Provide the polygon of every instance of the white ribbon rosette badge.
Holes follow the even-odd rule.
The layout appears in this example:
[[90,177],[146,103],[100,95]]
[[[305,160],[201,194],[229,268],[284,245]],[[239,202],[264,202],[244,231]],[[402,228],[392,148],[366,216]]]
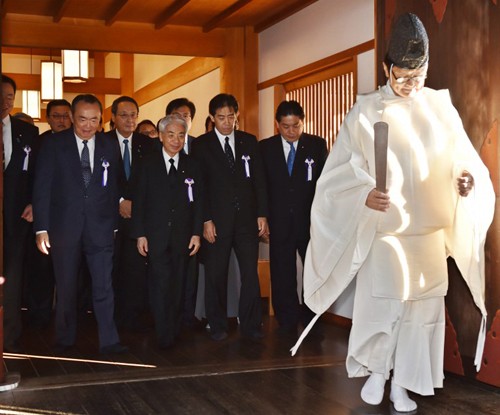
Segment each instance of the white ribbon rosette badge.
[[312,181],[312,165],[314,164],[314,160],[311,158],[309,158],[305,160],[305,162],[308,166],[307,169],[307,181]]
[[188,190],[187,188],[189,202],[194,202],[193,192],[192,185],[194,184],[194,180],[191,178],[186,178],[184,182],[188,185]]
[[103,169],[104,167],[102,182],[102,186],[105,187],[107,186],[108,174],[108,169],[110,165],[108,161],[105,159],[103,159],[102,164]]
[[29,155],[31,151],[31,149],[29,145],[26,145],[23,149],[25,153],[25,156],[23,164],[23,171],[27,171],[28,170],[29,160]]
[[243,155],[242,158],[243,162],[244,160],[245,168],[245,173],[247,178],[250,178],[250,168],[249,164],[250,156],[248,155]]

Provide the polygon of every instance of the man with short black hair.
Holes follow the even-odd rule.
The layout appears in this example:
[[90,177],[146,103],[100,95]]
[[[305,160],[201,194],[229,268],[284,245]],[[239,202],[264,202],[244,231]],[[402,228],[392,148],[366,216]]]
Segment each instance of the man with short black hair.
[[21,352],[19,341],[22,331],[21,302],[25,256],[30,228],[30,224],[33,220],[32,207],[31,203],[35,140],[39,132],[37,127],[9,115],[13,109],[16,91],[16,84],[14,80],[6,75],[2,75],[2,99],[1,116],[3,127],[3,137],[2,141],[4,158],[3,186],[3,239],[4,275],[6,279],[3,289],[4,298],[3,302],[4,310],[4,351]]
[[274,312],[279,325],[278,333],[286,335],[296,335],[299,323],[306,326],[314,315],[301,300],[297,292],[297,277],[296,256],[298,252],[303,263],[310,236],[310,210],[315,191],[316,182],[321,172],[327,156],[326,141],[321,137],[304,133],[304,110],[297,101],[282,101],[276,111],[275,123],[279,134],[259,142],[266,174],[269,202],[270,262],[272,298]]
[[118,144],[97,131],[102,112],[102,105],[94,95],[85,94],[76,96],[72,103],[72,114],[73,128],[61,131],[44,142],[37,162],[33,201],[37,247],[46,255],[51,250],[57,289],[56,314],[56,344],[54,350],[58,353],[64,352],[73,347],[76,341],[77,321],[77,280],[82,255],[85,256],[92,280],[92,292],[94,312],[98,324],[99,350],[102,354],[127,352],[128,348],[120,343],[114,320],[114,302],[112,278],[114,235],[118,225],[118,208],[123,171]]
[[132,212],[131,208],[133,197],[133,178],[143,158],[154,151],[157,143],[148,137],[136,132],[139,109],[137,102],[130,96],[121,96],[112,102],[112,120],[116,127],[105,135],[119,144],[125,184],[121,195],[119,212],[120,216],[118,231],[115,240],[115,247],[113,276],[116,298],[116,319],[118,327],[140,332],[146,328],[140,318],[147,306],[147,266],[146,259],[137,252],[135,240],[131,238],[130,231]]
[[227,337],[227,293],[228,267],[231,250],[233,247],[239,264],[241,276],[241,290],[239,304],[240,331],[243,337],[257,340],[263,337],[261,329],[262,319],[262,310],[257,270],[259,237],[268,234],[267,218],[268,214],[266,185],[263,165],[255,136],[235,129],[235,125],[238,115],[238,103],[234,96],[227,94],[219,94],[209,102],[209,113],[215,124],[214,130],[199,137],[194,141],[192,155],[199,161],[205,185],[204,222],[203,242],[205,271],[205,296],[206,312],[213,340],[220,341]]

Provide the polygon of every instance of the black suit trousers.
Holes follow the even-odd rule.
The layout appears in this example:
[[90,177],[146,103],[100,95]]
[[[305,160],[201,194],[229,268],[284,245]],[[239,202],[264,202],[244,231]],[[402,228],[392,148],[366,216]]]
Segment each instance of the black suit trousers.
[[4,233],[4,244],[3,248],[4,262],[4,275],[6,279],[3,288],[4,328],[4,344],[7,349],[18,342],[22,332],[22,321],[21,306],[23,286],[23,281],[24,267],[29,230],[31,229],[31,225],[23,219],[19,218],[19,224],[14,228],[15,232],[11,234]]
[[157,253],[149,257],[149,288],[150,302],[155,324],[155,328],[160,346],[168,346],[172,344],[179,333],[181,328],[183,312],[183,290],[185,283],[188,257],[186,254],[172,253],[168,247],[165,251]]
[[298,252],[303,264],[304,263],[308,240],[298,240],[291,235],[289,237],[281,239],[273,238],[273,234],[271,230],[270,241],[270,265],[271,279],[272,301],[276,318],[280,326],[290,329],[296,328],[299,323],[307,324],[315,314],[304,304],[300,304],[297,289],[297,277],[296,254]]
[[262,322],[262,311],[259,282],[257,269],[258,259],[258,237],[256,233],[236,233],[227,237],[217,237],[215,243],[211,244],[204,241],[205,275],[205,292],[206,314],[212,333],[227,331],[227,292],[229,257],[233,247],[239,264],[241,278],[241,287],[239,303],[239,316],[241,333],[251,335],[255,330],[260,330]]
[[100,348],[118,343],[119,338],[114,321],[114,300],[112,282],[112,271],[113,245],[105,246],[97,246],[89,243],[90,236],[86,237],[85,232],[79,243],[68,245],[60,245],[53,242],[51,249],[57,290],[56,313],[56,343],[63,345],[70,346],[74,344],[76,339],[77,317],[77,295],[78,277],[82,255],[85,255],[86,260],[92,281],[92,293],[93,307],[98,326],[99,344]]

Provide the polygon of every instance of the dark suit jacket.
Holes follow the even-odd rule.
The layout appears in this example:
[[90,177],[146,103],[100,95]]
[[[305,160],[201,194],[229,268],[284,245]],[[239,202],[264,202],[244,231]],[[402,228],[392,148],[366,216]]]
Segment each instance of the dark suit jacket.
[[[73,244],[79,241],[85,228],[90,243],[103,247],[113,243],[113,234],[118,225],[118,205],[120,192],[119,187],[123,176],[119,148],[116,142],[107,138],[103,133],[97,133],[95,139],[94,165],[90,185],[85,189],[81,171],[80,156],[73,130],[69,129],[55,134],[43,143],[37,162],[33,200],[34,212],[34,231],[48,230],[51,245]],[[106,186],[103,185],[104,169],[102,165],[106,160],[109,164]]]
[[[190,239],[194,234],[201,237],[203,228],[203,199],[203,186],[201,174],[198,164],[192,157],[180,153],[177,175],[173,183],[168,176],[162,152],[155,152],[145,158],[140,170],[137,181],[138,185],[132,205],[133,212],[131,236],[135,238],[147,236],[150,256],[164,252],[169,246],[175,253],[187,254]],[[194,182],[191,186],[193,191],[193,203],[188,199],[188,186],[184,181],[191,178]]]
[[[257,142],[256,137],[243,131],[235,130],[235,158],[236,172],[232,174],[224,151],[214,130],[205,134],[193,141],[192,156],[198,160],[200,164],[205,186],[204,221],[212,220],[215,224],[218,237],[228,236],[235,232],[257,232],[257,217],[268,217],[266,184],[262,161]],[[243,156],[249,156],[250,178],[246,177]],[[235,222],[235,211],[238,212],[238,220]]]
[[[152,152],[158,151],[158,147],[154,140],[142,134],[134,132],[132,138],[132,145],[131,149],[132,155],[131,170],[131,174],[123,189],[123,194],[120,196],[128,200],[133,200],[132,190],[134,187],[133,182],[136,175],[136,172],[139,168],[139,164],[142,162],[143,158]],[[106,133],[106,136],[114,139],[119,145],[119,142],[116,130],[113,130]],[[123,173],[125,178],[125,173],[123,168]],[[123,160],[122,165],[123,167]]]
[[[12,117],[10,117],[12,138],[12,155],[9,164],[4,172],[4,198],[3,202],[4,232],[5,235],[12,235],[16,233],[19,225],[23,226],[27,223],[21,216],[26,206],[31,203],[32,195],[34,164],[36,156],[35,142],[39,132],[38,128],[30,124]],[[26,156],[25,147],[30,148],[28,170],[22,170]]]
[[[260,141],[259,145],[264,163],[268,189],[270,213],[269,217],[270,233],[273,240],[283,240],[291,235],[292,227],[296,238],[300,240],[309,240],[310,210],[315,191],[316,182],[322,171],[327,155],[326,141],[320,137],[303,133],[299,139],[291,177],[288,172],[281,135],[277,135]],[[312,159],[312,180],[308,182],[308,166],[305,159]]]

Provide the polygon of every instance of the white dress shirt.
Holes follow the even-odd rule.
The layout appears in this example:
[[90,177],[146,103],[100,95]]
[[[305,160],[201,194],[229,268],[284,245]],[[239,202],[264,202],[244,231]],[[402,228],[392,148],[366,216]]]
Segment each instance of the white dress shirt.
[[225,138],[229,136],[229,144],[233,152],[233,156],[236,158],[235,146],[235,142],[234,129],[230,135],[222,135],[215,127],[214,130],[215,131],[223,150],[225,153]]
[[12,133],[10,116],[8,115],[2,120],[3,126],[3,136],[4,158],[4,170],[6,169],[11,159],[13,146],[12,143]]
[[[283,147],[285,159],[286,162],[288,160],[288,156],[290,151],[290,142],[286,140],[283,136],[281,136],[282,140]],[[292,143],[295,149],[296,150],[297,150],[298,142],[298,140]]]
[[179,153],[175,154],[176,155],[172,157],[164,150],[166,149],[162,149],[162,152],[166,168],[167,172],[167,174],[170,172],[171,164],[169,160],[172,159],[174,160],[174,167],[175,165],[176,170],[178,170],[179,158]]

